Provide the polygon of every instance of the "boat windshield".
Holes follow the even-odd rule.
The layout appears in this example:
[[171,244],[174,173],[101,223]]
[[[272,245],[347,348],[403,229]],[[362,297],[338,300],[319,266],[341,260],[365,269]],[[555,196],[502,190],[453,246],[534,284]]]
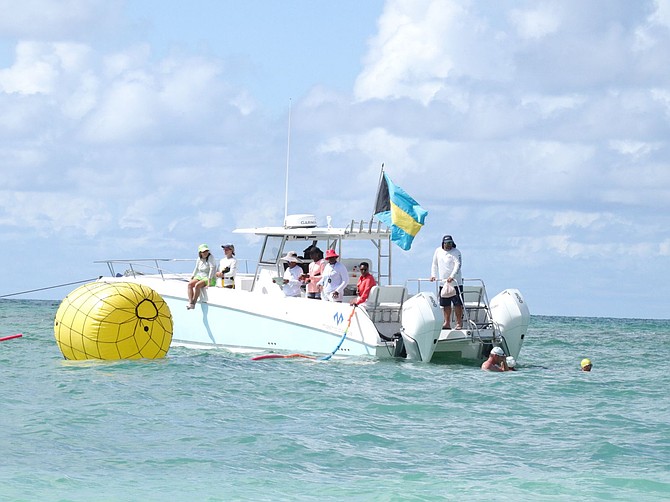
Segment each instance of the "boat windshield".
[[283,236],[274,236],[270,235],[266,237],[261,254],[260,259],[260,263],[267,264],[274,264],[278,262],[281,248],[283,240]]

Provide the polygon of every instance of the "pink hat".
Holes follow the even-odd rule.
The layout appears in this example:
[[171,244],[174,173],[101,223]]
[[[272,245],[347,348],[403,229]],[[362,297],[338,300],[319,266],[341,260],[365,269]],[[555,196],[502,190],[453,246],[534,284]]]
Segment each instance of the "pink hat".
[[333,258],[338,258],[339,256],[335,250],[333,249],[328,249],[326,252],[325,257],[326,259]]

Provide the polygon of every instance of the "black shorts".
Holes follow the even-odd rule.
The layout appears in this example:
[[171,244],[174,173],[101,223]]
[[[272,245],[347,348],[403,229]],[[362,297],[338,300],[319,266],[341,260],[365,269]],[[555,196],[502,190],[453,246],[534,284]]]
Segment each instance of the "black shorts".
[[457,306],[462,306],[463,304],[462,300],[463,292],[463,286],[455,286],[456,291],[457,289],[457,294],[449,298],[445,298],[440,296],[440,306],[444,307]]

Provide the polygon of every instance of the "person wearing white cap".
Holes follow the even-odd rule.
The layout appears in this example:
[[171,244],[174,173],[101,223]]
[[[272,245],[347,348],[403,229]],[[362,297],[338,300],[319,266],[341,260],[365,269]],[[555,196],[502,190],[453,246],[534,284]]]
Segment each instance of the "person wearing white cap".
[[201,291],[204,287],[216,285],[216,262],[207,245],[202,243],[198,248],[198,257],[190,282],[188,283],[187,290],[189,302],[186,309],[194,309]]
[[491,349],[488,359],[481,364],[481,369],[484,370],[499,372],[505,371],[503,362],[505,358],[505,353],[501,347],[496,346]]
[[231,289],[235,288],[235,279],[237,268],[237,261],[235,257],[235,250],[234,245],[229,243],[221,246],[224,251],[224,258],[221,259],[219,265],[219,272],[216,273],[216,276],[221,278],[221,287]]
[[297,253],[293,251],[289,251],[286,256],[281,258],[282,261],[286,261],[288,265],[284,273],[282,282],[284,295],[288,297],[298,297],[302,294],[300,289],[301,283],[300,278],[303,272],[302,268],[297,265],[300,261],[297,255]]
[[328,262],[323,269],[322,277],[318,284],[322,286],[322,300],[337,302],[343,302],[344,290],[348,283],[349,279],[347,268],[342,263],[337,261],[339,256],[334,249],[328,249],[325,254],[325,258]]

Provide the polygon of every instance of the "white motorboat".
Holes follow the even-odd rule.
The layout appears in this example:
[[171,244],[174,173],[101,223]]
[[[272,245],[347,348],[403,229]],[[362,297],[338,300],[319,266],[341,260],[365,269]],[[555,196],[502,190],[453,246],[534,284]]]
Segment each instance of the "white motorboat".
[[[488,302],[483,281],[475,281],[464,288],[465,322],[462,330],[442,330],[443,314],[434,291],[420,291],[428,284],[436,291],[435,284],[423,279],[416,279],[404,285],[392,285],[391,274],[391,231],[381,223],[370,221],[353,221],[346,227],[317,226],[314,215],[294,215],[286,217],[284,226],[238,229],[235,233],[259,235],[263,241],[255,270],[236,274],[236,288],[208,287],[193,310],[188,309],[187,286],[193,260],[106,260],[111,276],[98,279],[105,282],[135,282],[151,287],[167,302],[172,315],[174,328],[172,344],[198,348],[225,348],[233,351],[286,354],[298,353],[315,357],[370,356],[381,358],[401,357],[424,362],[439,359],[483,360],[493,346],[501,345],[507,354],[518,357],[529,322],[529,312],[519,290],[505,290]],[[315,245],[324,250],[335,249],[349,272],[349,283],[342,303],[315,300],[305,297],[287,297],[273,279],[283,275],[286,264],[281,259],[287,251],[299,251]],[[351,307],[348,300],[355,298],[359,263],[366,261],[377,281],[365,306]],[[181,273],[170,270],[186,262],[189,272]],[[417,285],[411,295],[408,284]],[[310,259],[303,258],[305,270]]]

